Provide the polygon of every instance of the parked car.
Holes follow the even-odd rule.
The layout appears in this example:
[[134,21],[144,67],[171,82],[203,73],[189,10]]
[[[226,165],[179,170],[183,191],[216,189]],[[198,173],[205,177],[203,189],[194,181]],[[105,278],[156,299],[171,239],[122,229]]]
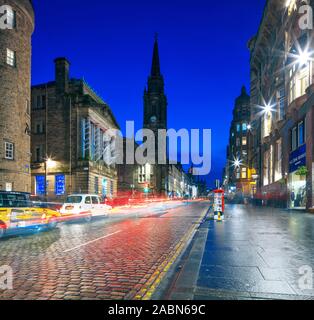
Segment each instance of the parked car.
[[112,208],[112,207],[106,204],[102,203],[101,199],[98,195],[88,194],[74,194],[67,197],[66,201],[60,209],[60,213],[65,216],[74,215],[72,216],[83,217],[87,220],[89,220],[93,217],[98,216],[107,216]]
[[26,193],[18,192],[12,192],[0,191],[0,238],[9,233],[14,233],[20,230],[27,228],[38,228],[43,226],[49,228],[54,228],[57,226],[58,220],[61,216],[59,212],[50,209],[33,207],[30,198],[30,194]]

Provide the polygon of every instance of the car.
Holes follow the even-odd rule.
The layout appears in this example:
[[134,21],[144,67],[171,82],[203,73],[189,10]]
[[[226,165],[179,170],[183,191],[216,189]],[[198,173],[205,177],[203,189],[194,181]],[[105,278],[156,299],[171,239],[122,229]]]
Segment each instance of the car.
[[28,228],[36,228],[45,227],[52,229],[56,227],[59,219],[61,216],[59,212],[50,209],[40,208],[33,207],[30,198],[30,194],[21,192],[14,192],[0,191],[0,238],[2,238],[5,234],[14,233],[22,230]]
[[66,216],[72,215],[79,217],[85,217],[85,219],[89,221],[92,217],[101,216],[108,216],[110,211],[112,207],[106,204],[102,203],[101,199],[98,195],[90,194],[74,194],[68,196],[65,203],[63,205],[60,210],[61,215]]

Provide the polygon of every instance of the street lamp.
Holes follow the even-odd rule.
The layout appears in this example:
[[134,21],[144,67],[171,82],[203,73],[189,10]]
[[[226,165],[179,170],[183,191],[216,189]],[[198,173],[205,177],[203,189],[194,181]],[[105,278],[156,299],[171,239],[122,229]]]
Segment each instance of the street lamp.
[[297,57],[297,63],[299,63],[300,67],[302,67],[308,63],[311,59],[310,57],[310,53],[306,50],[304,51],[299,53],[299,55]]
[[239,168],[242,164],[242,160],[241,160],[238,158],[234,158],[234,160],[232,164],[232,166],[236,167],[234,168]]
[[54,162],[51,158],[47,158],[46,160],[47,166],[47,168],[54,168],[55,166],[55,160]]
[[45,177],[44,181],[45,185],[44,184],[45,198],[46,203],[48,200],[48,191],[47,186],[48,180],[47,182],[48,173],[48,169],[50,168],[54,168],[55,166],[55,161],[53,161],[50,157],[46,157],[44,160],[44,165]]
[[312,84],[311,83],[311,61],[313,61],[313,52],[310,52],[307,47],[306,49],[302,51],[301,49],[300,49],[298,54],[295,57],[295,63],[298,64],[300,69],[304,68],[302,67],[308,66],[308,72],[309,80],[308,78],[309,83],[308,85]]
[[272,113],[273,112],[275,112],[275,108],[274,110],[275,105],[270,103],[271,102],[267,103],[265,102],[263,106],[261,106],[262,112],[264,114],[268,115]]

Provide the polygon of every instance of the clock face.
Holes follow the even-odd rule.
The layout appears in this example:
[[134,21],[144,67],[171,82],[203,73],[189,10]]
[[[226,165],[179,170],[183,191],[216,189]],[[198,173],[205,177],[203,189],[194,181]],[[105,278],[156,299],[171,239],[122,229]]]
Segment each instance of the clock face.
[[156,123],[157,121],[157,117],[156,116],[152,116],[150,119],[151,124],[152,123]]

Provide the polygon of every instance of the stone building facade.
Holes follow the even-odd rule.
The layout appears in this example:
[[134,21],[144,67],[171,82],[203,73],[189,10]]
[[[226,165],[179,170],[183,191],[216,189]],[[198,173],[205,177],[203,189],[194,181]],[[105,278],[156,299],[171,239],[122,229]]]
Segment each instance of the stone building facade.
[[92,89],[83,79],[70,78],[70,64],[66,58],[57,58],[55,62],[55,80],[44,84],[32,86],[32,141],[31,145],[32,155],[32,193],[40,197],[46,196],[50,199],[63,199],[67,194],[76,193],[91,193],[109,197],[115,197],[117,190],[117,171],[114,159],[115,155],[113,149],[116,136],[114,131],[119,128],[110,108]]
[[233,118],[230,129],[229,144],[227,150],[227,161],[225,182],[224,184],[230,196],[243,199],[245,197],[251,197],[255,192],[255,183],[252,179],[253,171],[249,164],[249,153],[250,133],[251,129],[250,124],[251,121],[250,116],[250,97],[247,93],[246,88],[242,86],[241,95],[236,99],[233,111]]
[[31,84],[31,37],[34,30],[34,11],[30,0],[0,0],[0,7],[5,8],[4,13],[6,17],[4,25],[0,25],[0,190],[15,191],[23,191],[30,192],[31,188],[30,161],[30,136],[31,114],[30,110]]
[[[268,0],[258,32],[249,42],[249,47],[251,54],[251,121],[252,129],[251,166],[257,170],[257,188],[256,199],[272,205],[293,208],[312,208],[314,204],[313,188],[314,164],[314,113],[313,54],[314,44],[312,39],[314,31],[300,28],[300,17],[299,8],[305,1],[291,0]],[[307,1],[313,7],[313,1]]]

